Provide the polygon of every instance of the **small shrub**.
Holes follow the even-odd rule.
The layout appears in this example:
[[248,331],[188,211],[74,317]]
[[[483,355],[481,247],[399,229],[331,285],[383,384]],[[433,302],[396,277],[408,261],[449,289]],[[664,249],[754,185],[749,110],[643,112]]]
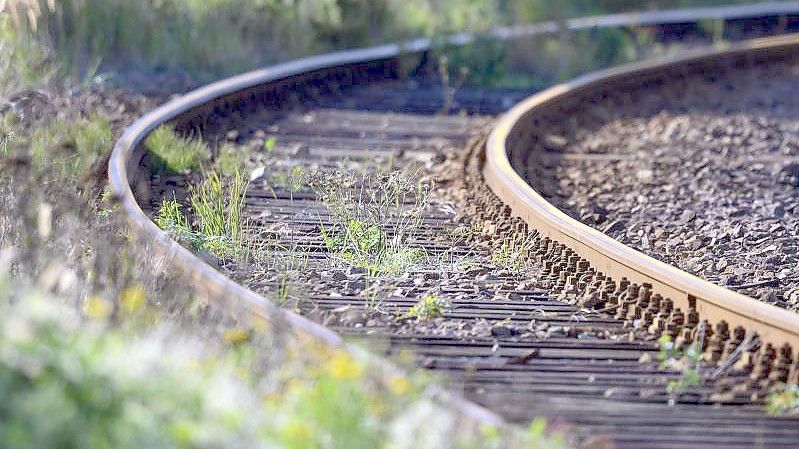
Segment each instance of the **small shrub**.
[[795,415],[799,414],[799,385],[795,384],[782,384],[774,391],[768,394],[766,398],[766,409],[769,414],[776,415]]
[[197,138],[184,138],[177,135],[173,127],[166,125],[158,128],[149,135],[145,142],[146,147],[155,159],[158,166],[172,173],[179,173],[199,169],[209,156],[209,150],[205,142]]
[[406,314],[407,317],[416,318],[420,320],[429,320],[443,316],[445,308],[449,306],[449,301],[443,299],[436,295],[426,295],[418,302],[410,308]]

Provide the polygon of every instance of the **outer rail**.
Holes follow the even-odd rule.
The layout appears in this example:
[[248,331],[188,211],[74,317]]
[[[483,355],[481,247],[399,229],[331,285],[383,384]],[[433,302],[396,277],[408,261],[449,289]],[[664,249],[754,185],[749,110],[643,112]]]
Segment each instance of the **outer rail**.
[[724,50],[707,51],[586,74],[572,81],[549,88],[521,102],[500,118],[488,139],[483,174],[490,188],[520,217],[544,235],[570,248],[587,261],[598,271],[617,280],[625,277],[631,282],[640,284],[651,283],[654,292],[671,299],[683,310],[689,310],[694,302],[699,316],[712,324],[725,320],[731,327],[740,326],[757,333],[766,343],[771,343],[776,349],[788,343],[794,349],[799,348],[799,315],[723,288],[645,255],[572,218],[547,201],[527,183],[516,170],[525,165],[521,161],[536,149],[533,144],[539,137],[534,129],[537,123],[563,116],[568,104],[577,104],[589,98],[600,102],[604,93],[655,83],[701,71],[709,67],[742,66],[799,54],[799,36],[785,36],[750,41]]
[[[205,130],[214,129],[220,123],[247,114],[252,106],[280,108],[288,105],[303,95],[312,96],[324,90],[335,90],[336,86],[357,84],[366,80],[398,76],[400,65],[406,57],[422,54],[434,47],[430,39],[418,39],[401,44],[392,44],[365,49],[339,52],[301,59],[250,72],[207,85],[158,107],[132,124],[115,144],[109,163],[110,185],[119,199],[122,212],[129,220],[134,231],[168,259],[173,269],[187,277],[196,288],[220,303],[240,306],[248,313],[275,324],[287,324],[296,334],[312,338],[327,345],[340,346],[344,344],[338,334],[297,314],[278,307],[262,296],[234,282],[195,254],[179,244],[154,224],[143,210],[139,201],[148,195],[150,167],[142,142],[158,126],[171,122],[182,128]],[[566,27],[573,30],[619,26],[636,26],[675,23],[675,16],[682,23],[703,20],[710,17],[732,19],[747,17],[776,17],[799,14],[799,1],[762,3],[743,10],[738,7],[722,7],[697,10],[693,15],[669,11],[655,13],[602,16],[568,21]],[[530,27],[497,29],[493,34],[499,40],[555,32],[560,26],[548,22]],[[481,422],[500,422],[500,418],[477,405],[454,398],[454,402],[466,416]],[[452,45],[466,44],[476,38],[470,34],[458,34],[450,37],[445,41]]]

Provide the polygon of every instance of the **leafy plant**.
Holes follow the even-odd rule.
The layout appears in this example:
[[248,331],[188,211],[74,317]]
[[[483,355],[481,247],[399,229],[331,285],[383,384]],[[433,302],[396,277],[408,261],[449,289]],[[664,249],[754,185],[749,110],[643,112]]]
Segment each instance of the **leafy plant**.
[[794,383],[790,384],[781,384],[766,397],[766,409],[769,414],[774,415],[781,415],[786,414],[791,415],[795,415],[799,414],[799,385]]
[[422,298],[414,306],[410,308],[406,314],[407,317],[416,318],[420,320],[428,320],[440,317],[443,315],[444,311],[449,305],[449,301],[436,295],[427,295]]
[[163,125],[152,132],[145,141],[145,146],[154,157],[158,166],[172,173],[180,173],[201,168],[202,164],[208,159],[210,152],[205,142],[198,138],[183,138],[176,133],[174,127],[167,125]]

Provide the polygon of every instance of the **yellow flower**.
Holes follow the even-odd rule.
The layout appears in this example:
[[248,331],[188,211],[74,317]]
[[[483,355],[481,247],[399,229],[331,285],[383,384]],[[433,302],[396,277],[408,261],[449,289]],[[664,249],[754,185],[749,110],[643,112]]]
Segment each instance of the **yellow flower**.
[[341,350],[337,350],[329,362],[328,367],[328,371],[331,376],[337,379],[346,380],[352,380],[360,378],[362,374],[362,367],[348,354]]
[[145,290],[140,286],[129,286],[120,294],[120,303],[123,311],[131,314],[137,312],[146,302]]
[[223,335],[223,340],[227,343],[234,346],[245,342],[249,340],[250,336],[249,332],[243,329],[239,328],[233,328],[225,331]]
[[87,316],[93,319],[100,320],[106,319],[111,315],[113,308],[112,304],[99,296],[93,296],[86,299],[84,306],[84,311]]
[[396,396],[400,396],[408,394],[411,390],[411,384],[406,377],[402,376],[393,376],[388,382],[387,386],[389,391]]
[[303,422],[293,421],[284,428],[284,433],[290,442],[297,443],[298,446],[303,445],[310,445],[313,440],[313,430],[309,425]]

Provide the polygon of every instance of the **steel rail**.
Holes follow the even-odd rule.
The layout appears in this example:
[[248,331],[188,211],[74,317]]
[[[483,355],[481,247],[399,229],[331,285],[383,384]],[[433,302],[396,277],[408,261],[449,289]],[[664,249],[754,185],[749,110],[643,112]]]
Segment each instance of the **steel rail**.
[[557,85],[530,97],[515,106],[498,120],[487,141],[483,174],[491,190],[520,217],[544,235],[572,249],[599,271],[617,280],[626,277],[631,283],[652,283],[653,292],[671,299],[685,311],[694,306],[701,319],[714,323],[724,320],[732,327],[741,326],[757,333],[766,342],[778,348],[788,343],[794,350],[799,347],[799,315],[711,283],[644,254],[569,216],[543,198],[518,172],[520,161],[536,150],[529,145],[538,137],[530,128],[545,117],[550,120],[560,114],[566,103],[579,104],[580,100],[636,85],[666,80],[670,77],[689,75],[711,66],[746,66],[755,61],[761,61],[799,54],[799,35],[752,40],[723,50],[700,51],[686,55],[641,63],[590,73],[563,84]]
[[[340,335],[291,311],[280,308],[264,297],[233,281],[197,255],[177,242],[155,225],[143,210],[139,200],[147,190],[151,169],[143,142],[154,129],[169,122],[183,128],[206,129],[238,113],[245,114],[247,106],[278,107],[287,105],[298,91],[306,95],[335,86],[357,84],[366,78],[377,79],[397,77],[399,65],[409,56],[418,56],[435,48],[431,39],[418,39],[399,44],[391,44],[364,49],[337,52],[305,58],[249,72],[207,85],[170,101],[143,116],[128,127],[113,148],[108,165],[110,185],[118,200],[122,214],[128,219],[134,232],[164,256],[175,270],[186,278],[209,298],[224,304],[239,304],[249,313],[271,323],[285,323],[295,333],[332,346],[346,346]],[[665,23],[673,23],[674,11],[665,11],[658,13],[647,13],[645,22],[638,14],[605,16],[568,21],[569,28],[580,29],[591,27],[638,26],[644,23],[655,24],[661,16]],[[799,2],[787,2],[778,6],[765,2],[762,8],[751,8],[744,16],[737,8],[721,7],[713,9],[718,17],[779,17],[799,13]],[[501,422],[500,418],[485,409],[455,397],[449,397],[465,415],[480,422]],[[550,33],[557,30],[544,23],[525,30],[499,29],[492,34],[500,39]],[[443,40],[449,45],[460,45],[470,42],[477,37],[471,34],[458,34]],[[695,21],[707,19],[707,13],[695,16]]]

